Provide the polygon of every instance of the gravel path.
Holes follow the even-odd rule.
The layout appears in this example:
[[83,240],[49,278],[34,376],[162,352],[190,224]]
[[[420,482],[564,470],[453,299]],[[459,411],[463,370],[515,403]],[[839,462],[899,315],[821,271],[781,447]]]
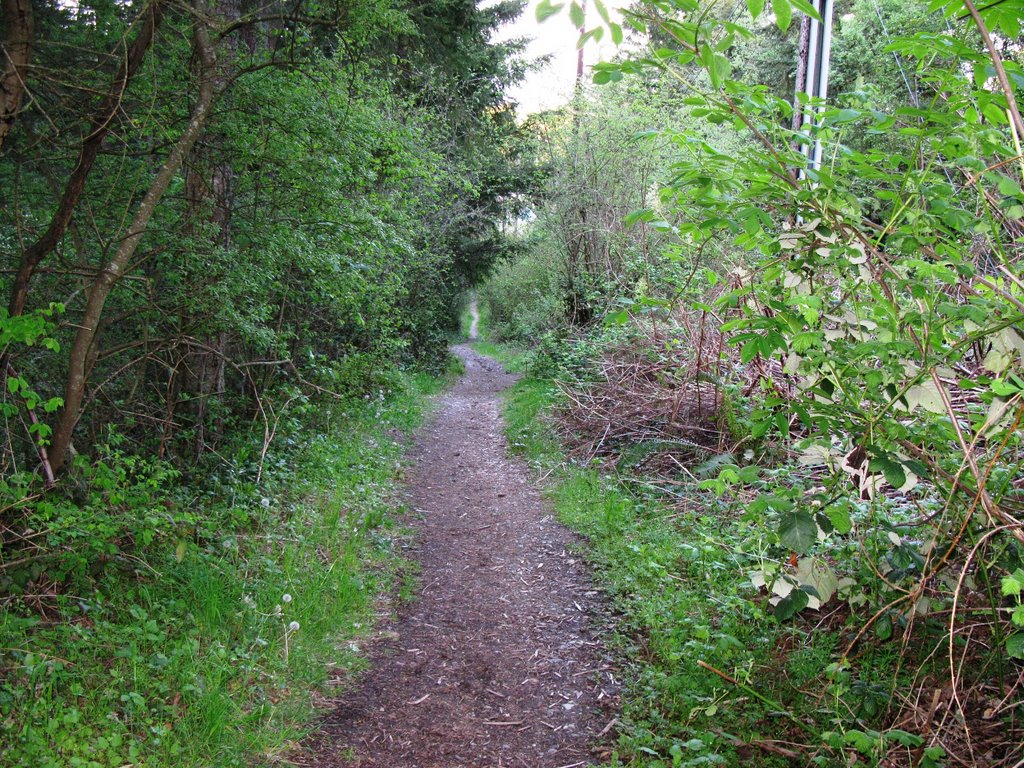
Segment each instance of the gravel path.
[[615,684],[588,617],[601,615],[601,601],[589,585],[586,570],[571,550],[572,535],[551,517],[522,463],[509,457],[502,429],[500,392],[514,381],[494,362],[463,346],[454,350],[465,362],[466,374],[443,399],[434,420],[422,430],[412,454],[409,500],[418,534],[416,556],[421,566],[419,594],[382,633],[373,651],[373,667],[358,687],[338,702],[313,744],[319,768],[499,768],[558,768],[587,765],[614,715]]

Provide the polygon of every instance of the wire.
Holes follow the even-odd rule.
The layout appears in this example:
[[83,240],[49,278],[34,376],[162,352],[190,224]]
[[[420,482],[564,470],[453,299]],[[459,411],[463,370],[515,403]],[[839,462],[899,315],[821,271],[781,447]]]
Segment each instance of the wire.
[[[915,89],[911,85],[900,58],[897,52],[893,50],[892,54],[909,95],[912,103],[915,108],[920,108],[920,104],[919,97]],[[888,43],[892,44],[892,39],[880,10],[878,0],[872,0],[874,9]]]

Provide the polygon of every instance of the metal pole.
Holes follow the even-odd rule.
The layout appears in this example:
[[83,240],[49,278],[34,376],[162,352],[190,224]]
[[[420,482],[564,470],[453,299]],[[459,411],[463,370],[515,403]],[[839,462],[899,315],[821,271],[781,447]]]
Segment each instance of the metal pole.
[[[832,35],[833,0],[815,0],[815,7],[821,17],[821,21],[811,18],[806,71],[806,93],[814,100],[824,101],[827,97]],[[809,160],[807,167],[815,171],[820,169],[823,157],[823,148],[820,138],[811,146],[804,146],[803,151]],[[804,125],[817,123],[817,117],[824,106],[809,107],[804,113],[803,120]],[[802,170],[800,176],[805,176]]]

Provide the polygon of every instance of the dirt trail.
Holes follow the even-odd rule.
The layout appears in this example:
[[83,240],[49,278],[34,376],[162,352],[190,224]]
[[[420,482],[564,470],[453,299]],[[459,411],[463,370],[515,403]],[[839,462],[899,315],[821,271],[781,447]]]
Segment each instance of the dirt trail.
[[455,350],[466,364],[466,374],[443,399],[434,420],[421,433],[412,454],[409,501],[419,533],[416,556],[421,565],[420,593],[383,634],[373,652],[373,669],[326,719],[314,746],[319,768],[496,768],[500,767],[555,768],[586,765],[598,736],[612,718],[613,682],[588,619],[600,609],[596,593],[589,588],[586,571],[570,551],[571,535],[551,518],[522,464],[509,458],[500,415],[500,392],[514,380],[495,363],[462,346]]
[[477,340],[478,336],[479,321],[480,319],[477,302],[475,297],[470,301],[469,308],[471,322],[469,332],[469,340],[473,341]]

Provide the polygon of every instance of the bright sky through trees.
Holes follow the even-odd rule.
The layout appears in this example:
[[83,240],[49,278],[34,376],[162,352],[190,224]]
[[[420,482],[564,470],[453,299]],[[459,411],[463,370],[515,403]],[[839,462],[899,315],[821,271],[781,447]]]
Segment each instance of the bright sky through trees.
[[[524,81],[510,90],[510,94],[519,105],[519,116],[523,117],[536,112],[555,108],[567,102],[571,97],[576,73],[578,32],[573,26],[566,11],[549,18],[543,24],[537,21],[536,8],[541,0],[529,0],[528,6],[516,22],[498,31],[495,41],[526,37],[532,39],[525,54],[533,61],[549,55],[550,59],[546,65],[528,74]],[[597,45],[589,41],[584,50],[585,63],[588,67],[599,61],[614,56],[615,47],[611,42],[603,41]],[[615,8],[626,3],[608,2],[609,8]]]

